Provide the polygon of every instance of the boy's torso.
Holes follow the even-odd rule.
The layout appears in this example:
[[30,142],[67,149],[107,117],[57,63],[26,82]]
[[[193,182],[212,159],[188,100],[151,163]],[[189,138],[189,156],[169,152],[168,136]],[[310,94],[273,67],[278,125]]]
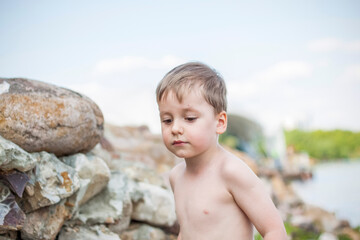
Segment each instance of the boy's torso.
[[215,239],[252,239],[252,226],[249,220],[242,210],[238,206],[229,192],[225,183],[221,176],[221,167],[214,167],[195,177],[189,177],[184,171],[178,171],[177,177],[174,183],[174,193],[176,201],[176,209],[178,218],[181,228],[182,240],[189,240],[194,239],[199,240],[204,239],[208,240]]

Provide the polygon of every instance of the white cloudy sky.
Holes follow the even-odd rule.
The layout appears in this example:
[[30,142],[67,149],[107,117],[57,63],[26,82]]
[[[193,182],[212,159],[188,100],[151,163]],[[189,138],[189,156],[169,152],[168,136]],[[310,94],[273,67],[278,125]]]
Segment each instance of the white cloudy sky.
[[201,61],[217,69],[224,77],[228,86],[229,112],[244,115],[262,124],[267,131],[283,126],[292,127],[299,124],[312,129],[331,129],[338,128],[360,131],[360,2],[355,0],[321,1],[316,0],[236,1],[196,1],[142,0],[128,1],[112,0],[98,1],[86,0],[40,1],[0,0],[0,77],[24,77],[43,81],[76,90],[92,98],[102,109],[106,121],[118,125],[135,125],[146,124],[155,132],[159,132],[160,128],[154,91],[158,82],[170,68],[187,61]]

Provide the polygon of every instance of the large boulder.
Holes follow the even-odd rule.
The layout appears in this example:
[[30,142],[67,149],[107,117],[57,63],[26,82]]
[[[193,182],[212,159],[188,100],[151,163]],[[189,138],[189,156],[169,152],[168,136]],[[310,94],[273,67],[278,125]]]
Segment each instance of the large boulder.
[[99,142],[103,132],[103,125],[104,121],[102,113],[98,106],[90,99],[76,92],[56,86],[33,80],[18,78],[14,78],[10,79],[0,78],[0,135],[9,140],[15,143],[28,152],[35,152],[44,151],[52,153],[58,156],[69,155],[80,152],[86,152],[90,150]]

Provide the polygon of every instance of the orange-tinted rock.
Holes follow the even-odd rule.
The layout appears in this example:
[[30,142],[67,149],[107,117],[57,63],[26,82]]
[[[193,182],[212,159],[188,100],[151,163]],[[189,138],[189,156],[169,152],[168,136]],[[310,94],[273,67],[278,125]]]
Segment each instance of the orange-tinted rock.
[[21,235],[22,239],[55,239],[58,233],[66,220],[71,217],[69,210],[64,206],[64,202],[61,202],[58,204],[47,207],[42,208],[28,214],[27,214],[25,222],[23,227],[21,231]]
[[52,85],[37,81],[19,78],[14,79],[0,79],[0,135],[18,145],[25,150],[29,152],[35,152],[44,151],[52,153],[59,156],[89,151],[99,142],[103,132],[103,125],[104,119],[101,111],[93,101],[86,97],[73,91]]

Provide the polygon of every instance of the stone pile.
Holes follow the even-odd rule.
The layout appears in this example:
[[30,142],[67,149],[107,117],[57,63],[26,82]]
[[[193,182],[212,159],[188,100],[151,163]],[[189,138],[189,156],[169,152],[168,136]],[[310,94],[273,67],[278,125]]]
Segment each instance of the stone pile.
[[[154,236],[164,236],[149,239],[171,239],[170,228],[174,226],[176,220],[173,197],[168,185],[158,173],[140,161],[129,161],[120,157],[112,160],[114,166],[110,169],[104,160],[94,153],[110,154],[99,145],[92,151],[86,154],[80,153],[58,158],[53,154],[45,152],[28,153],[12,142],[0,137],[0,164],[1,168],[0,199],[0,239],[97,239],[148,239],[141,237],[145,235]],[[21,166],[21,172],[17,166]]]
[[165,239],[175,239],[176,223],[174,200],[165,173],[176,163],[176,159],[166,151],[159,137],[151,135],[146,127],[134,128],[120,128],[109,126],[104,138],[104,122],[101,111],[91,100],[77,93],[40,82],[24,79],[0,79],[0,239]]

